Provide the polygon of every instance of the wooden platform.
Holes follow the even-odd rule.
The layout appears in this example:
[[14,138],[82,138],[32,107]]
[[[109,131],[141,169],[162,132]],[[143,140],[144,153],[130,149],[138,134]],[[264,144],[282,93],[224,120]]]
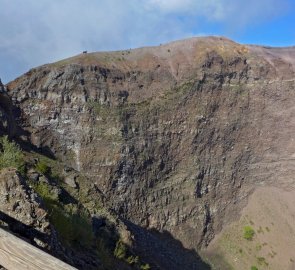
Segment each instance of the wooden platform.
[[9,270],[25,270],[23,269],[32,270],[64,270],[77,269],[46,253],[41,250],[22,240],[18,238],[12,234],[0,228],[0,264],[4,267]]

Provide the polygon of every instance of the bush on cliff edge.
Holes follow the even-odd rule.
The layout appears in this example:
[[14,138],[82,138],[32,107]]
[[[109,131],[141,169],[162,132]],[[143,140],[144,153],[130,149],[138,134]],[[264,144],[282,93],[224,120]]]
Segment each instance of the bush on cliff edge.
[[24,170],[24,156],[21,150],[18,145],[14,142],[10,142],[7,135],[2,137],[0,137],[0,169],[6,168],[10,167],[15,168],[22,173]]

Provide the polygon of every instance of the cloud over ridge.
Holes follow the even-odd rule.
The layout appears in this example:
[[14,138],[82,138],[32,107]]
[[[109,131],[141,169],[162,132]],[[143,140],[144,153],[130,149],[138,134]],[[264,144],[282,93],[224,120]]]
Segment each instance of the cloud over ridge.
[[207,32],[206,24],[218,22],[221,26],[228,27],[234,25],[236,31],[246,26],[265,20],[270,17],[279,15],[284,11],[284,7],[288,0],[250,0],[246,1],[236,0],[128,0],[124,1],[116,0],[106,0],[102,1],[88,0],[83,1],[79,0],[0,0],[0,59],[2,64],[0,68],[0,75],[6,82],[34,66],[71,56],[85,50],[93,51],[102,50],[112,50],[156,44],[171,40],[183,38],[201,33]]

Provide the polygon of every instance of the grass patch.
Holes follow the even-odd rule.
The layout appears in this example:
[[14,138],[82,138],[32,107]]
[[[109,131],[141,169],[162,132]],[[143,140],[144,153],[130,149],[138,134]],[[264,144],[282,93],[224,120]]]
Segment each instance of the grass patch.
[[127,254],[127,248],[125,244],[120,240],[118,240],[116,244],[115,250],[114,251],[114,255],[116,258],[121,259],[121,260],[125,258]]
[[52,191],[52,189],[49,184],[42,182],[35,183],[37,184],[32,183],[33,188],[37,194],[41,197],[46,205],[53,204],[58,204],[58,195]]
[[30,159],[33,160],[38,160],[36,164],[31,164],[37,172],[46,176],[50,181],[51,182],[53,182],[57,184],[61,184],[63,181],[63,173],[64,163],[60,162],[62,161],[58,159],[53,159],[37,153],[34,153],[29,155]]
[[41,160],[39,161],[38,161],[35,167],[36,171],[44,175],[49,175],[51,171],[51,169],[47,164],[45,161]]
[[243,235],[244,239],[251,241],[253,238],[255,234],[255,233],[254,229],[250,226],[245,226],[244,229],[244,233]]
[[52,212],[50,216],[50,219],[57,230],[60,234],[68,243],[80,246],[80,245],[86,247],[90,248],[93,240],[93,236],[91,224],[90,220],[87,214],[79,209],[69,209],[65,210],[63,207],[52,207]]
[[129,256],[126,260],[127,263],[131,265],[137,264],[139,262],[139,258],[140,257],[136,256],[130,255],[132,256]]
[[58,193],[54,191],[53,187],[46,183],[42,182],[36,183],[31,183],[33,188],[38,195],[42,198],[49,213],[49,219],[62,238],[66,244],[71,245],[80,245],[86,247],[90,247],[93,241],[93,235],[91,221],[90,217],[86,209],[84,209],[74,204],[69,204],[65,205],[59,201]]
[[262,265],[267,266],[268,266],[268,264],[265,258],[263,257],[257,257],[257,260],[258,264],[264,266]]
[[147,270],[151,269],[149,265],[150,264],[145,264],[141,262],[139,256],[135,256],[126,245],[127,244],[124,244],[122,240],[118,240],[115,248],[113,254],[116,258],[126,262],[128,264],[136,267],[136,269],[140,268],[142,270]]
[[149,264],[143,264],[145,265],[141,265],[140,268],[142,270],[150,270],[151,268]]

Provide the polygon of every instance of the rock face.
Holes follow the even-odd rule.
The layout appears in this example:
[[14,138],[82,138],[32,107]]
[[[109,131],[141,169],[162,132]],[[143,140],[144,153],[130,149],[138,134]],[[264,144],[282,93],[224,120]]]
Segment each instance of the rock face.
[[5,227],[19,237],[25,239],[34,245],[70,264],[75,266],[79,269],[96,269],[102,266],[97,257],[90,252],[83,252],[83,250],[76,250],[63,243],[61,237],[51,223],[49,218],[50,214],[43,201],[33,190],[21,176],[13,169],[8,168],[0,170],[0,225]]
[[48,219],[48,215],[41,200],[17,173],[14,169],[3,169],[0,173],[0,202],[1,200],[0,211],[1,221],[3,221],[10,230],[30,240],[35,245],[50,252],[55,255],[65,259],[63,252],[55,231],[51,226]]
[[5,88],[0,79],[0,133],[1,135],[6,134],[13,135],[14,133],[15,127],[15,123],[13,115],[13,108],[12,103],[9,96],[8,96]]
[[[224,38],[210,37],[190,39],[156,47],[109,53],[94,53],[82,54],[66,60],[34,69],[7,85],[8,92],[17,108],[22,111],[17,123],[27,135],[25,139],[44,152],[55,156],[84,175],[105,195],[105,204],[123,218],[142,228],[155,230],[161,232],[167,231],[188,249],[205,247],[224,224],[236,218],[256,185],[274,185],[288,187],[293,184],[295,148],[293,137],[295,129],[295,95],[294,70],[295,48],[285,48],[279,49],[240,45]],[[75,185],[70,179],[68,185]]]

